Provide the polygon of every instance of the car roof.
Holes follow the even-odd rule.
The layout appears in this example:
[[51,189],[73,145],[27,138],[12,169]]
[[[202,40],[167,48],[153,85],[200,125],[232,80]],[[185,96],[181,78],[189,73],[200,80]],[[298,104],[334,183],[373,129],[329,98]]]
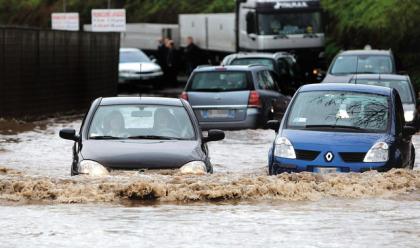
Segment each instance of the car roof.
[[133,104],[150,105],[155,105],[176,106],[183,106],[182,101],[179,99],[174,98],[156,97],[104,97],[106,98],[102,98],[99,105],[101,106],[114,105],[129,105]]
[[202,72],[221,71],[252,71],[256,70],[267,69],[267,67],[263,65],[258,65],[254,64],[256,65],[236,65],[216,66],[200,66],[195,69],[194,72]]
[[389,55],[387,56],[391,55],[391,51],[389,50],[371,50],[367,49],[365,50],[349,50],[341,52],[340,53],[339,55]]
[[299,90],[299,92],[322,91],[347,91],[356,92],[367,93],[383,95],[390,96],[392,91],[392,88],[385,87],[379,86],[366,85],[358,84],[333,83],[323,84],[317,83],[319,84],[310,84],[302,86]]
[[405,81],[409,78],[408,77],[407,75],[387,74],[357,74],[353,76],[352,79],[368,79],[387,80],[398,80]]
[[236,58],[273,58],[285,56],[291,56],[291,54],[286,52],[267,53],[250,53],[240,52],[242,53],[237,53],[229,55],[230,56]]

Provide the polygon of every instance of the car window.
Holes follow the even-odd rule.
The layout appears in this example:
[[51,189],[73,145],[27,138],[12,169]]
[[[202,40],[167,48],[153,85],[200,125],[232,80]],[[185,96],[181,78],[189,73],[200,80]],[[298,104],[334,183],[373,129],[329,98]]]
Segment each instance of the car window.
[[393,73],[393,68],[392,61],[390,56],[380,55],[342,55],[337,57],[332,66],[331,74],[352,74],[373,73],[377,74],[382,73],[382,74],[387,73]]
[[278,58],[278,64],[279,74],[282,76],[288,75],[289,73],[289,66],[287,62],[284,58],[280,58],[279,60]]
[[120,51],[120,63],[133,63],[146,62],[150,62],[150,60],[144,53],[139,50],[131,50],[129,51]]
[[209,72],[201,72],[195,73],[189,85],[188,90],[193,91],[203,91],[216,92],[231,91],[252,90],[251,85],[248,79],[248,73],[245,71],[213,71]]
[[[362,131],[379,132],[383,132],[387,130],[389,119],[389,104],[388,97],[380,95],[372,94],[338,91],[316,91],[312,92],[303,92],[298,95],[292,106],[287,122],[288,128],[295,129],[310,129],[319,126],[323,131],[325,127],[342,126],[350,128],[347,130],[354,130],[359,129]],[[340,131],[340,129],[331,128],[331,130]]]
[[267,90],[277,90],[277,88],[273,79],[269,71],[265,70],[263,71],[258,71],[256,74],[258,85],[260,89]]
[[381,86],[386,87],[393,88],[397,90],[400,96],[403,103],[412,103],[416,102],[414,101],[410,83],[408,80],[400,80],[370,79],[352,79],[351,82],[352,83],[370,85]]
[[272,59],[260,58],[239,58],[241,59],[236,59],[231,62],[231,65],[252,65],[250,64],[262,65],[266,66],[272,70],[274,70],[274,63]]
[[99,138],[119,138],[123,139],[134,138],[141,136],[159,136],[177,139],[195,139],[194,128],[187,112],[183,107],[167,106],[139,105],[113,105],[111,106],[100,106],[95,113],[90,126],[88,137],[92,139]]

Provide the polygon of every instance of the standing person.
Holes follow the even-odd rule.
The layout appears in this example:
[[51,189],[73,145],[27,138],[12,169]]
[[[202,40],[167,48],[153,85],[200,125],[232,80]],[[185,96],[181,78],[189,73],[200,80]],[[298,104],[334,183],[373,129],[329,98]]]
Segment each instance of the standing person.
[[187,37],[187,45],[184,51],[184,53],[186,61],[187,76],[191,76],[190,75],[195,68],[200,64],[201,57],[202,55],[201,50],[194,42],[193,38],[191,36]]
[[167,43],[167,59],[166,61],[168,70],[167,77],[168,81],[167,82],[169,85],[174,86],[177,84],[177,61],[178,63],[177,57],[177,53],[176,49],[172,40],[169,40]]
[[162,70],[163,74],[163,79],[165,83],[168,79],[167,78],[168,73],[167,58],[167,51],[168,51],[166,43],[168,42],[168,39],[166,38],[162,38],[158,40],[158,47],[157,49],[158,63],[160,66]]

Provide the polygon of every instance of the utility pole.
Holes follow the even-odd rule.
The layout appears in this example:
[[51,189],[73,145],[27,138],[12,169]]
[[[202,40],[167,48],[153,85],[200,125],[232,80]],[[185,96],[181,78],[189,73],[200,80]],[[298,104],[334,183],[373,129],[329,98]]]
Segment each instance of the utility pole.
[[66,12],[66,0],[63,0],[63,12]]
[[111,0],[108,0],[108,4],[107,5],[109,10],[111,7]]

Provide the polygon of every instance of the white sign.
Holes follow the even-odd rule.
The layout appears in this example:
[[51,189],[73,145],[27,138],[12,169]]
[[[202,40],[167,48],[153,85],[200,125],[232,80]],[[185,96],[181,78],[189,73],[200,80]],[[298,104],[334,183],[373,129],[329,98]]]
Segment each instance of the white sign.
[[63,30],[78,31],[79,29],[79,14],[77,13],[52,13],[51,17],[52,25],[52,29],[55,30]]
[[126,13],[125,9],[93,9],[91,15],[92,27],[92,31],[97,32],[121,32],[126,30]]

